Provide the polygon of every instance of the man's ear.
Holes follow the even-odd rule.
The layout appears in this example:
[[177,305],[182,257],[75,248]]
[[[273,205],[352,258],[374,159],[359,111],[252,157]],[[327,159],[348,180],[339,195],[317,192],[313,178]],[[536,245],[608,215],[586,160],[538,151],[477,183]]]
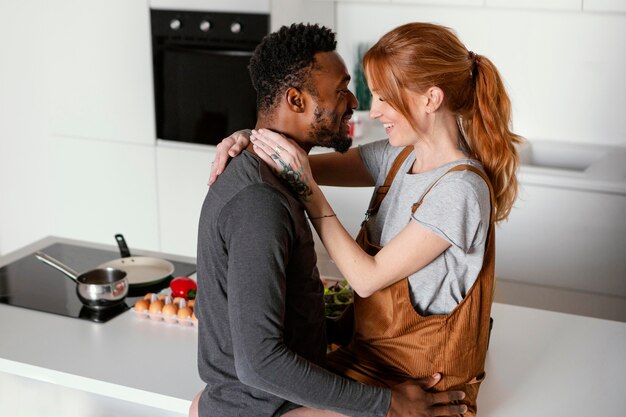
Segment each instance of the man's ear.
[[303,113],[305,110],[305,98],[303,93],[299,88],[291,87],[286,91],[285,95],[288,107],[293,111],[297,113]]

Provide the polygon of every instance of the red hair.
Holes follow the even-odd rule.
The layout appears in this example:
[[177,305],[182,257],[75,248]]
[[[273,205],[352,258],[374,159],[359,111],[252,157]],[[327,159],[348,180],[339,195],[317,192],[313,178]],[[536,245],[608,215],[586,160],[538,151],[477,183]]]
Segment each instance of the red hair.
[[518,184],[516,175],[519,159],[514,144],[522,142],[522,138],[510,131],[511,104],[497,69],[488,58],[469,52],[450,28],[428,23],[409,23],[387,33],[364,55],[363,64],[368,79],[390,105],[413,124],[413,118],[406,99],[406,92],[423,93],[433,86],[440,88],[444,93],[443,105],[457,116],[461,132],[472,157],[480,161],[492,183],[495,195],[495,221],[506,220],[517,197]]

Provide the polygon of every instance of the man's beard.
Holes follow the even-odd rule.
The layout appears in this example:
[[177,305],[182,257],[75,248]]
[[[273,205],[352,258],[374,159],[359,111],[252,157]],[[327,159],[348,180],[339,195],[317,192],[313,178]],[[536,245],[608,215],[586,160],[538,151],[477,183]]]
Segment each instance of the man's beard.
[[340,116],[330,111],[321,109],[317,107],[314,112],[315,119],[311,125],[311,136],[314,146],[319,146],[333,149],[338,152],[344,153],[352,146],[352,139],[347,133],[342,135],[342,123],[338,131],[334,131],[325,126],[331,125],[336,126]]

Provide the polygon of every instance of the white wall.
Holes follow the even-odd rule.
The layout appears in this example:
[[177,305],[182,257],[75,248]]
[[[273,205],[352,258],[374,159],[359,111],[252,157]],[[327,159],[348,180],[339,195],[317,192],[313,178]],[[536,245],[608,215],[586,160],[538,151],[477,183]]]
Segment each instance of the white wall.
[[0,254],[14,250],[48,234],[47,187],[47,160],[46,113],[42,96],[44,89],[44,74],[42,69],[43,41],[45,34],[40,30],[45,20],[44,0],[25,0],[15,1],[1,0],[0,5],[0,15],[2,19],[0,26],[0,107]]
[[312,23],[316,23],[330,28],[335,29],[334,20],[334,6],[333,2],[329,1],[301,0],[271,0],[271,31],[278,30],[281,26],[299,22]]
[[[399,25],[413,21],[429,21],[453,28],[468,48],[493,60],[503,76],[513,103],[513,119],[515,131],[528,139],[549,139],[561,141],[626,145],[626,76],[626,12],[583,12],[581,8],[612,6],[605,1],[563,1],[525,2],[509,0],[486,0],[487,4],[510,5],[514,7],[458,7],[372,2],[339,2],[336,6],[336,27],[339,37],[339,51],[345,58],[349,68],[353,68],[355,45],[359,42],[373,42],[388,31]],[[618,11],[626,2],[614,2],[613,9]],[[530,5],[533,9],[514,8],[521,4]],[[483,4],[482,0],[474,3]]]

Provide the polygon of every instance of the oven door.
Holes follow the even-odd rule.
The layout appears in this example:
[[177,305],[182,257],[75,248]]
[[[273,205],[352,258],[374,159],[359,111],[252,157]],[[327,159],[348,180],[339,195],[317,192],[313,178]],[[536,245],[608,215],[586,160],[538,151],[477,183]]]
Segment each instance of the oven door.
[[225,137],[236,130],[254,128],[256,120],[256,92],[252,86],[247,68],[252,52],[175,46],[162,46],[159,52],[161,64],[155,72],[155,93],[157,124],[157,135],[159,139],[206,144],[217,144]]

